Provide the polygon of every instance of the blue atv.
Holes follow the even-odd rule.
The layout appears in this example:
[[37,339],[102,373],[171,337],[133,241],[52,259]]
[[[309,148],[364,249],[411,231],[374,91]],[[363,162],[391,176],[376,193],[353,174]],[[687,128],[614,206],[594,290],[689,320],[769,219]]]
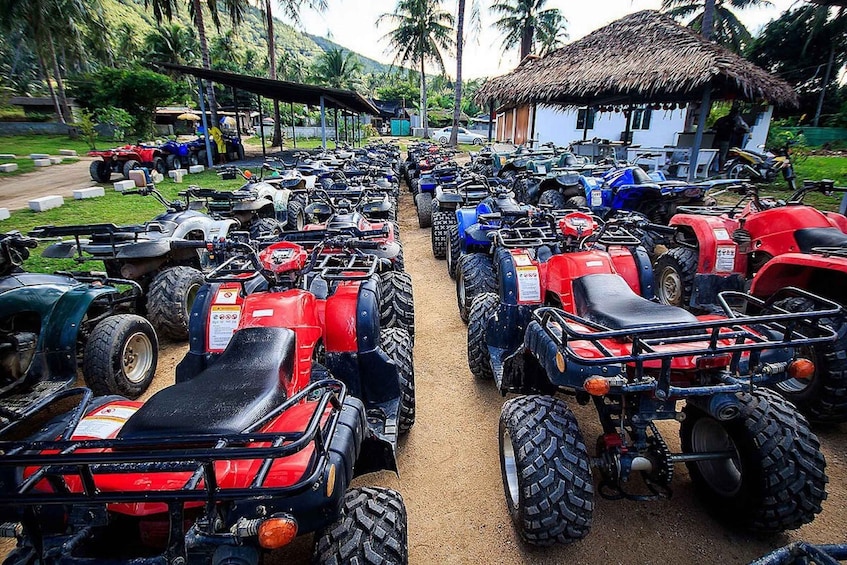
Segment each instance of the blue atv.
[[174,140],[170,140],[160,145],[159,148],[165,156],[166,165],[168,170],[173,170],[199,164],[205,164],[206,160],[205,149],[205,143],[203,139],[198,138],[189,142],[178,142]]
[[480,174],[463,172],[461,176],[455,181],[437,186],[435,190],[435,198],[432,202],[432,215],[431,244],[434,257],[438,259],[445,259],[447,252],[447,245],[451,227],[457,225],[457,210],[464,208],[473,208],[484,199],[489,197],[491,183],[497,183],[499,179],[489,179]]
[[448,161],[435,165],[430,171],[422,173],[417,182],[413,184],[414,197],[418,215],[419,227],[423,228],[430,227],[432,223],[432,204],[437,186],[453,182],[457,179],[459,171],[458,165],[453,161]]

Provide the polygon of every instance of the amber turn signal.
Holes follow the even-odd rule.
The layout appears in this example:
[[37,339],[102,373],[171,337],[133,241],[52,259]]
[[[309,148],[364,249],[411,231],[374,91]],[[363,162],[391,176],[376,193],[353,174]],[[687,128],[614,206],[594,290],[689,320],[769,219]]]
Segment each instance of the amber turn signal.
[[584,389],[591,395],[596,396],[602,396],[607,394],[610,390],[610,383],[605,377],[593,377],[586,380],[583,384]]
[[274,516],[261,523],[258,532],[258,541],[261,547],[268,549],[275,549],[280,548],[288,544],[296,538],[298,529],[296,521],[292,517],[286,516]]
[[788,368],[788,374],[791,378],[800,379],[810,379],[813,377],[815,370],[814,362],[804,358],[798,358],[791,362]]
[[249,179],[253,176],[252,175],[251,171],[247,170],[246,169],[243,173],[243,174],[245,178]]

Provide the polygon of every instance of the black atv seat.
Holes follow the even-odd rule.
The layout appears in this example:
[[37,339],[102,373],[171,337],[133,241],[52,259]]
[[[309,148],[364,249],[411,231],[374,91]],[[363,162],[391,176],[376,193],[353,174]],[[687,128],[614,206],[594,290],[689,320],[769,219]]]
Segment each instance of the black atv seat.
[[573,296],[577,315],[611,329],[625,329],[638,327],[696,322],[697,318],[682,308],[656,303],[635,294],[623,278],[616,274],[594,274],[583,276],[573,281]]
[[840,247],[847,248],[847,235],[837,228],[833,227],[829,228],[806,228],[795,231],[795,238],[799,247],[802,252],[807,253],[811,252],[811,249],[817,247]]
[[295,333],[287,328],[244,328],[235,333],[226,349],[217,361],[194,378],[159,391],[128,419],[117,437],[125,439],[141,439],[196,434],[239,434],[287,399],[285,384],[291,380],[295,353]]

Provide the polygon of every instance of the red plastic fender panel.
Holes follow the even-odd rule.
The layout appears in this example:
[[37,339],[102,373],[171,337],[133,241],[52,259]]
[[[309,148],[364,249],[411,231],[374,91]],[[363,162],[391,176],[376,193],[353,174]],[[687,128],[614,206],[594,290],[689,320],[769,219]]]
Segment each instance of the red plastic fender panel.
[[746,254],[739,252],[738,246],[731,238],[732,233],[739,227],[739,222],[733,219],[720,217],[706,216],[691,214],[677,214],[671,219],[670,226],[686,226],[692,230],[697,240],[699,251],[698,274],[715,274],[746,273],[747,269],[747,259]]

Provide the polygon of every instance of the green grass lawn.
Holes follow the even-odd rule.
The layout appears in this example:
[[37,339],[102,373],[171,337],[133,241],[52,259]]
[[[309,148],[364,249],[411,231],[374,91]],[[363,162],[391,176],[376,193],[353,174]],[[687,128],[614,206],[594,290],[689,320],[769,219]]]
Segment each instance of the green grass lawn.
[[[5,159],[0,159],[0,164],[7,163],[18,163],[18,169],[11,172],[0,172],[0,178],[3,178],[15,176],[39,170],[35,166],[32,159],[27,158]],[[78,162],[80,159],[76,157],[64,157],[64,158],[61,164],[62,165]]]
[[[829,179],[835,181],[835,186],[847,187],[847,158],[832,156],[810,156],[795,163],[795,170],[797,177],[796,183],[798,187],[802,186],[803,180],[816,180]],[[804,198],[805,203],[823,210],[838,211],[843,194],[837,192],[832,195],[826,195],[819,193],[808,193]],[[780,176],[778,180],[773,183],[760,187],[760,195],[765,196],[771,196],[778,199],[788,199],[792,193],[787,188],[785,180]],[[726,202],[728,197],[724,196],[721,200]]]
[[[65,135],[14,135],[10,136],[0,136],[0,153],[10,153],[19,156],[26,156],[32,153],[44,153],[52,155],[58,155],[60,149],[69,149],[76,150],[79,155],[84,155],[90,150],[87,142],[81,139],[72,139]],[[106,139],[98,140],[98,148],[101,144],[103,148],[112,147],[115,142]]]

